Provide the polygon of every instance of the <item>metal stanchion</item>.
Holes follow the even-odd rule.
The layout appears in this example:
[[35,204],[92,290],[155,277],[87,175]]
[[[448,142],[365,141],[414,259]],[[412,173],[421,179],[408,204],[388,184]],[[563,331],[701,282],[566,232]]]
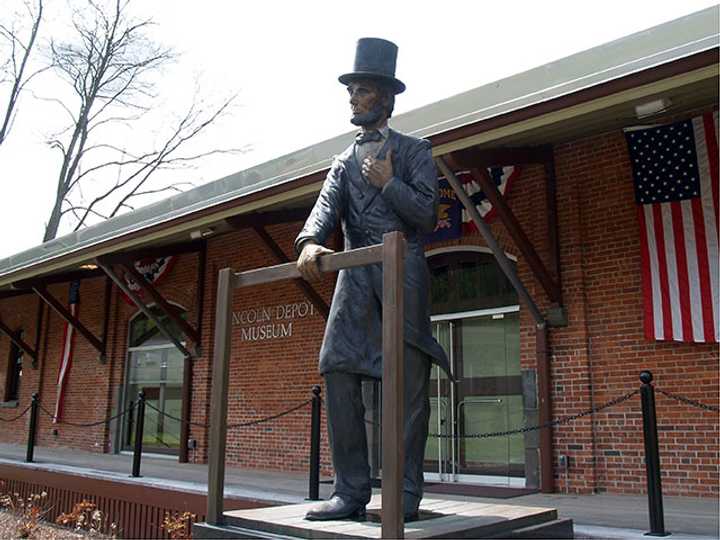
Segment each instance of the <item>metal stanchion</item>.
[[124,431],[122,436],[124,437],[123,446],[129,446],[132,442],[132,434],[134,431],[134,424],[135,402],[131,400],[128,407],[127,416],[127,425]]
[[136,415],[135,435],[133,459],[132,473],[131,477],[140,477],[140,470],[142,450],[142,445],[144,425],[145,401],[145,394],[141,391],[138,395],[136,407],[137,414]]
[[30,420],[28,432],[27,448],[25,461],[29,463],[33,462],[34,456],[34,449],[37,424],[37,420],[39,405],[39,395],[36,393],[32,393],[31,404]]
[[656,416],[654,389],[652,385],[653,376],[650,371],[644,371],[639,374],[642,384],[640,390],[643,421],[643,426],[645,453],[650,530],[646,535],[653,536],[667,536],[671,533],[665,532],[661,482],[658,438]]
[[321,400],[320,396],[321,390],[320,386],[315,385],[312,389],[313,395],[311,405],[311,433],[310,448],[309,471],[309,489],[308,500],[319,500],[319,478],[320,456],[320,433],[321,411]]

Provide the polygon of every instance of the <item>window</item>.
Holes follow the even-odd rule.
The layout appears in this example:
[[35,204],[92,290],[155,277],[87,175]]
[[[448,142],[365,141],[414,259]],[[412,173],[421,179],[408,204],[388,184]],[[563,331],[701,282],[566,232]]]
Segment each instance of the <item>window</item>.
[[491,308],[517,304],[517,295],[511,283],[505,276],[492,255],[486,253],[471,251],[458,251],[431,256],[428,260],[431,271],[431,314],[442,314]]
[[[19,397],[19,392],[21,384],[22,374],[22,365],[23,355],[22,351],[15,343],[11,341],[7,368],[4,401],[17,401]],[[23,335],[21,330],[17,334],[19,338]]]

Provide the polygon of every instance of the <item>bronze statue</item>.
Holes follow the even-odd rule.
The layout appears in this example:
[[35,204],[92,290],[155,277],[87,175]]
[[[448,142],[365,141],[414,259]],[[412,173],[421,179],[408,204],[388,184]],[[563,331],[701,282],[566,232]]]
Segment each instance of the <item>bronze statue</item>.
[[[449,371],[444,351],[432,337],[429,313],[429,272],[419,234],[431,232],[435,228],[438,199],[437,176],[429,141],[410,137],[388,128],[387,121],[393,111],[395,96],[406,88],[395,76],[397,48],[392,42],[375,38],[362,38],[357,45],[354,71],[338,77],[347,87],[352,113],[351,122],[361,128],[355,142],[334,160],[314,207],[295,243],[300,273],[308,280],[319,280],[318,257],[331,251],[323,246],[339,222],[342,227],[346,250],[382,243],[383,233],[396,230],[404,233],[408,247],[404,276],[405,350],[405,467],[403,493],[405,518],[410,519],[416,514],[423,492],[423,462],[430,410],[428,395],[431,361]],[[322,520],[364,517],[371,490],[361,385],[362,378],[380,379],[382,372],[382,265],[343,269],[339,273],[320,355],[319,368],[326,381],[329,437],[336,476],[333,496],[307,513],[306,520]]]

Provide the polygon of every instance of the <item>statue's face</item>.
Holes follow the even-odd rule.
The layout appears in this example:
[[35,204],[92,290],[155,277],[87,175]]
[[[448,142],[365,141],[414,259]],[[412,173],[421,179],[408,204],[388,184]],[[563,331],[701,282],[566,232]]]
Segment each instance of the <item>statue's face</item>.
[[386,119],[387,115],[383,95],[378,86],[375,82],[371,80],[360,79],[350,83],[347,87],[352,114],[351,122],[356,125],[367,127],[373,127],[380,124]]

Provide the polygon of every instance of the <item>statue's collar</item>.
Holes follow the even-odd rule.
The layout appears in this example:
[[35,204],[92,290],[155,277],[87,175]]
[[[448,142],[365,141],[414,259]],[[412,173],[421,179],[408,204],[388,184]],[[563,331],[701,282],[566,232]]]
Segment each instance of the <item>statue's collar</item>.
[[387,139],[390,133],[390,130],[386,122],[386,124],[383,127],[376,129],[367,130],[363,127],[358,133],[358,135],[367,131],[376,131],[380,133],[384,141],[385,140]]

